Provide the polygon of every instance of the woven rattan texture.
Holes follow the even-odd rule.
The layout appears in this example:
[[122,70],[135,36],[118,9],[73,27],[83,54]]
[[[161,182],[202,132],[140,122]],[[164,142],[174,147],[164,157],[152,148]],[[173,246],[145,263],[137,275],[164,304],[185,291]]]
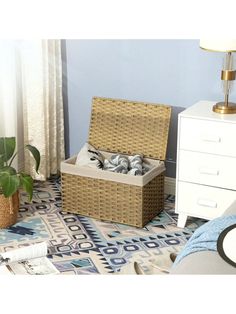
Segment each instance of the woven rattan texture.
[[[12,196],[12,201],[11,200],[10,198],[5,198],[3,194],[0,194],[0,228],[6,228],[16,223],[17,219],[17,215],[19,207],[19,201],[18,192]],[[11,202],[12,202],[13,207],[11,210],[11,205],[10,207]]]
[[131,101],[96,97],[95,97],[94,96],[92,106],[92,111],[90,124],[89,143],[93,145],[98,149],[110,152],[129,154],[142,154],[146,157],[156,159],[165,160],[169,127],[171,111],[171,107],[165,105],[153,104]]
[[63,210],[107,221],[111,221],[131,225],[138,227],[142,227],[162,210],[164,205],[164,175],[163,173],[156,177],[143,187],[136,186],[103,180],[62,173],[61,175],[62,185],[62,194]]

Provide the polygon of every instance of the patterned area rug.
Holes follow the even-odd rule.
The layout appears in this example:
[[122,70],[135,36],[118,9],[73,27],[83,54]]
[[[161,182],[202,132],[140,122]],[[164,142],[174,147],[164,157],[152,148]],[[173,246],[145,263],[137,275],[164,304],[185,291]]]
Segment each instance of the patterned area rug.
[[147,225],[143,228],[132,227],[125,225],[104,222],[82,216],[69,213],[61,207],[61,201],[60,184],[59,180],[53,179],[46,182],[35,182],[33,199],[32,203],[28,203],[28,199],[25,193],[20,193],[21,204],[19,212],[19,218],[17,224],[7,229],[0,229],[0,252],[22,247],[35,243],[47,241],[48,247],[48,257],[59,271],[62,274],[107,274],[119,272],[120,268],[128,263],[136,255],[144,261],[152,257],[156,257],[169,252],[179,252],[196,228],[202,224],[204,220],[194,218],[188,220],[188,225],[184,230],[176,227],[177,216],[174,212],[174,197],[171,195],[166,195],[165,206],[164,210]]

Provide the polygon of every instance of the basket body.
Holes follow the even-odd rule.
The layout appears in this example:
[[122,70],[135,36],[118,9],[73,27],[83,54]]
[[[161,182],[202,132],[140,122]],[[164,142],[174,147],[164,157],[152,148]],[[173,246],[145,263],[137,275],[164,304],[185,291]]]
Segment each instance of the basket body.
[[62,192],[63,210],[102,220],[126,224],[138,227],[142,227],[158,214],[163,209],[164,203],[164,173],[157,176],[144,186],[143,187],[97,179],[84,177],[66,173],[61,173]]
[[19,208],[19,195],[17,191],[12,197],[7,198],[2,194],[0,194],[0,228],[6,228],[16,223],[17,219],[17,216]]
[[[142,227],[158,214],[163,209],[164,203],[164,170],[142,186],[115,181],[108,180],[83,176],[73,173],[74,171],[63,171],[63,163],[61,169],[62,199],[63,210],[70,212],[102,220],[126,224],[138,227]],[[106,152],[132,155],[137,154],[143,154],[144,157],[153,159],[164,160],[165,158],[171,111],[171,107],[163,105],[142,103],[138,102],[105,98],[94,97],[93,100],[89,136],[89,143],[98,149]]]

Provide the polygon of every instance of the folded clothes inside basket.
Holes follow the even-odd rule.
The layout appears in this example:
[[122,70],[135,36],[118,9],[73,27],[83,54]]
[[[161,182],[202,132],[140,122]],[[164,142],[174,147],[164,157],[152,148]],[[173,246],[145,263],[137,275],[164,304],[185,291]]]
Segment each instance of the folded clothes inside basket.
[[129,156],[118,154],[114,154],[108,159],[105,158],[100,151],[99,151],[90,144],[86,143],[82,148],[79,153],[76,160],[76,166],[86,166],[99,169],[120,173],[132,175],[137,175],[142,176],[151,169],[151,165],[146,162],[141,154],[139,155]]

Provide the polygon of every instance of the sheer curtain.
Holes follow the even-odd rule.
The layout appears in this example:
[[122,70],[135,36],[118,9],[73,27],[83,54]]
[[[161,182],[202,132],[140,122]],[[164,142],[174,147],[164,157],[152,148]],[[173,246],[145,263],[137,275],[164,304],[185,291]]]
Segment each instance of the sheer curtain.
[[15,80],[15,69],[16,71],[15,62],[15,56],[14,49],[12,49],[12,41],[7,41],[3,40],[5,41],[0,41],[0,136],[15,136],[16,132],[16,114],[15,116],[16,108],[16,96],[15,91],[16,87]]
[[16,136],[18,150],[28,143],[37,147],[41,155],[41,163],[38,175],[34,169],[34,163],[29,154],[19,154],[18,167],[31,174],[35,179],[44,180],[52,174],[56,174],[59,168],[61,159],[64,159],[64,125],[62,91],[62,74],[61,45],[60,40],[36,40],[6,41],[4,40],[0,42],[0,136]]

